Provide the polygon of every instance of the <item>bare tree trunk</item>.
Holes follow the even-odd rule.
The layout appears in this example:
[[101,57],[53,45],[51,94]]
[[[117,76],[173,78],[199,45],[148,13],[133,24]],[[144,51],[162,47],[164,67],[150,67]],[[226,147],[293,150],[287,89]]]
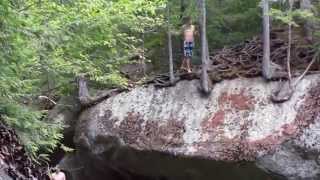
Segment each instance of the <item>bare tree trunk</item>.
[[[292,80],[291,65],[291,54],[292,38],[292,26],[291,22],[289,22],[288,27],[288,42],[287,59],[287,67],[289,83],[290,85]],[[289,13],[291,13],[293,8],[293,2],[294,4],[293,0],[289,0]]]
[[[185,0],[181,0],[180,3],[180,17],[181,25],[180,23],[181,27],[185,22],[184,21],[184,15],[186,8]],[[183,50],[184,52],[183,47],[184,49],[183,44],[184,40],[181,38],[180,39],[179,47],[180,51],[179,54],[182,54],[183,57]]]
[[206,68],[208,72],[209,67],[208,69],[209,64],[208,64],[210,61],[209,57],[210,59],[209,47],[208,43],[208,39],[206,37],[206,48],[205,46],[206,50],[206,57],[207,55],[206,59],[206,63],[207,67]]
[[168,42],[169,64],[170,80],[171,85],[173,85],[175,81],[174,73],[173,62],[173,56],[172,43],[172,39],[170,19],[170,10],[169,3],[168,1],[167,8],[167,25],[168,31],[167,29],[168,33],[167,31],[168,37]]
[[78,97],[81,105],[82,104],[84,106],[88,106],[86,105],[90,104],[91,100],[91,96],[89,95],[89,91],[87,86],[87,82],[85,78],[85,75],[82,74],[77,77],[78,85]]
[[201,32],[201,50],[202,68],[201,83],[202,89],[204,93],[208,94],[210,93],[209,84],[209,79],[207,71],[208,69],[208,59],[209,55],[208,54],[208,47],[206,33],[206,1],[204,0],[199,0],[200,9],[201,15],[200,14]]
[[262,67],[262,71],[264,78],[268,80],[272,78],[272,73],[270,55],[270,25],[269,6],[269,0],[263,0],[263,58]]
[[144,77],[146,76],[146,69],[145,54],[145,30],[143,30],[142,35],[142,58],[139,59],[139,60],[141,71]]

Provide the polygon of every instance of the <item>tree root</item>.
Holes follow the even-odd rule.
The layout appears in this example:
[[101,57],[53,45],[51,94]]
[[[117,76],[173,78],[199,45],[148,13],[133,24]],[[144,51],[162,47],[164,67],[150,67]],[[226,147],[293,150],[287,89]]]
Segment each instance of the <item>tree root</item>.
[[188,80],[199,79],[200,76],[199,73],[195,72],[196,73],[177,73],[177,72],[174,74],[175,78],[173,83],[170,82],[170,75],[168,74],[164,74],[158,75],[146,81],[144,84],[154,84],[155,87],[160,88],[168,87],[173,86],[177,83],[182,80]]

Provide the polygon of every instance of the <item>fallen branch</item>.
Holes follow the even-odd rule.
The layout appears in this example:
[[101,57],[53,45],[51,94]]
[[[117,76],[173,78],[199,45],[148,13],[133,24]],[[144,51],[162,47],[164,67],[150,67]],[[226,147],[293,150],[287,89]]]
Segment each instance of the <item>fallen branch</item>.
[[320,51],[318,52],[314,55],[314,56],[312,60],[309,64],[306,69],[299,78],[295,81],[294,86],[296,86],[305,76],[309,71],[311,67],[315,62],[319,56],[320,52]]

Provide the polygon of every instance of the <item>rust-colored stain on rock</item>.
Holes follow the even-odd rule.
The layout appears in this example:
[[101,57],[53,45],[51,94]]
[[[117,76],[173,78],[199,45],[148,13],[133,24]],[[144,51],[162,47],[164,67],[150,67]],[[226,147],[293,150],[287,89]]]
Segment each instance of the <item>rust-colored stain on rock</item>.
[[[320,90],[319,92],[320,83],[308,91],[304,100],[303,104],[299,107],[297,115],[294,121],[284,125],[279,129],[266,136],[256,140],[248,140],[248,131],[250,127],[250,121],[241,126],[240,134],[232,138],[229,138],[217,135],[219,126],[225,122],[227,113],[234,113],[241,118],[245,118],[245,113],[254,110],[254,105],[258,102],[263,102],[260,100],[256,100],[242,92],[235,94],[224,93],[218,98],[219,110],[206,120],[202,122],[203,141],[194,144],[200,154],[202,154],[216,160],[235,161],[247,160],[251,161],[260,155],[274,151],[280,144],[293,137],[299,136],[302,130],[311,124],[316,117],[320,116]],[[218,142],[219,140],[218,146],[215,142],[215,137],[219,137]]]
[[246,95],[243,90],[239,93],[228,94],[227,92],[222,93],[222,94],[218,99],[219,106],[219,110],[216,112],[206,120],[202,122],[202,127],[205,129],[212,128],[216,128],[223,124],[224,121],[227,113],[231,113],[235,111],[233,110],[240,111],[245,111],[244,113],[244,114],[240,117],[249,115],[245,113],[249,111],[254,109],[254,104],[256,103],[254,99],[254,97]]
[[155,149],[165,149],[169,147],[178,147],[183,145],[184,143],[183,139],[183,135],[185,131],[184,123],[181,121],[179,121],[172,119],[165,123],[161,123],[158,121],[147,121],[144,129],[142,133],[140,138],[141,138],[147,148],[152,150]]
[[170,119],[166,121],[154,120],[146,120],[138,113],[130,112],[121,123],[118,130],[120,136],[124,142],[133,147],[137,149],[150,150],[156,149],[157,150],[165,150],[168,148],[178,147],[183,145],[184,143],[183,139],[183,135],[185,131],[185,125],[183,121],[178,121],[174,119]]
[[220,110],[214,114],[209,120],[204,122],[203,125],[203,127],[210,128],[216,128],[222,124],[223,124],[225,116],[225,112],[222,110]]
[[237,110],[250,110],[254,108],[255,101],[253,97],[245,94],[245,90],[243,90],[239,93],[227,94],[229,93],[225,92],[220,96],[218,100],[220,108],[221,107],[225,107],[223,106],[230,105],[232,109],[233,108]]
[[296,124],[286,124],[282,126],[282,131],[283,135],[289,135],[287,136],[293,135],[297,132],[298,128]]
[[129,144],[136,144],[140,135],[140,134],[143,129],[142,124],[145,121],[141,118],[140,114],[136,114],[131,112],[129,113],[128,113],[126,118],[121,123],[119,127],[119,133],[123,140]]
[[[273,131],[259,139],[251,140],[249,137],[249,131],[252,126],[252,122],[248,119],[250,112],[254,111],[256,105],[265,101],[246,94],[244,90],[239,93],[223,93],[218,99],[218,106],[216,111],[212,113],[209,117],[202,121],[199,141],[192,144],[192,149],[194,154],[212,159],[229,161],[252,160],[259,156],[273,151],[280,144],[293,137],[299,136],[299,133],[313,121],[316,117],[320,116],[320,82],[317,86],[309,90],[304,99],[303,104],[299,106],[297,115],[294,121],[284,125],[280,128]],[[131,112],[119,123],[119,119],[114,118],[111,111],[106,111],[103,121],[99,123],[102,127],[103,133],[109,136],[116,136],[122,140],[125,144],[138,150],[153,150],[167,152],[172,151],[176,148],[182,148],[186,145],[183,137],[186,130],[185,120],[172,118],[163,120],[161,119],[144,119],[143,115],[136,112]],[[221,128],[227,120],[235,125],[235,127],[240,127],[239,131],[234,137],[224,136],[225,129]]]

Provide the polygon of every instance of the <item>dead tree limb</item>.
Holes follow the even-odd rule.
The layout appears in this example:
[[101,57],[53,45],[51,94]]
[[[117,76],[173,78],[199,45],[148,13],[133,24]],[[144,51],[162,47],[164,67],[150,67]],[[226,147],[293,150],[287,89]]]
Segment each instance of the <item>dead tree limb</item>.
[[308,65],[304,72],[293,82],[287,81],[276,91],[272,93],[271,98],[272,101],[276,103],[281,103],[289,100],[292,96],[299,82],[303,79],[317,59],[318,59],[320,52],[317,52],[314,56],[312,60]]
[[295,82],[294,85],[295,86],[302,80],[309,71],[311,67],[319,57],[320,51],[318,52],[314,55],[314,56],[312,60],[309,64],[305,70]]
[[87,84],[87,82],[84,75],[79,75],[77,79],[78,81],[78,91],[79,101],[82,107],[89,107],[94,105],[110,97],[118,94],[124,91],[126,89],[111,89],[103,92],[95,96],[90,96]]

